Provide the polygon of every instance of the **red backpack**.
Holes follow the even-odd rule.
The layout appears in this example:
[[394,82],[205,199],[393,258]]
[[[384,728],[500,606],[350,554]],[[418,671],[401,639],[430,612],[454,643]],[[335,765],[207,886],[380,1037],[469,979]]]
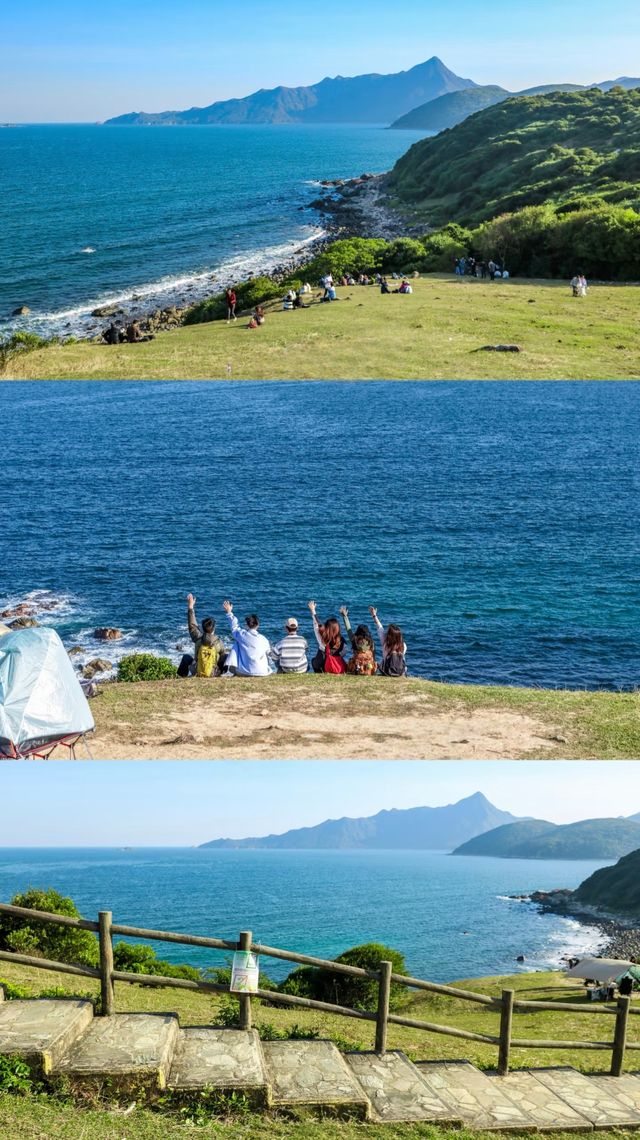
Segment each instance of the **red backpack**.
[[340,655],[333,656],[329,645],[326,645],[325,650],[324,672],[327,673],[340,674],[345,673],[346,669],[344,659]]

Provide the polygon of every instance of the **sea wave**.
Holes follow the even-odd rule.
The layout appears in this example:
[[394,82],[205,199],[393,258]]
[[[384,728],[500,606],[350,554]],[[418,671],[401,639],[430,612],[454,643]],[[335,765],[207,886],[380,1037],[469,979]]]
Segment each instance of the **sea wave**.
[[159,308],[175,305],[180,307],[194,303],[239,281],[261,274],[268,274],[284,264],[296,264],[310,247],[327,236],[326,229],[309,224],[304,227],[309,233],[286,242],[255,249],[246,249],[215,266],[196,272],[164,277],[119,291],[100,294],[75,306],[38,313],[34,311],[26,316],[12,319],[5,323],[8,330],[31,331],[47,337],[56,335],[85,337],[98,332],[102,319],[92,316],[93,310],[115,306],[124,309],[130,317],[141,317],[148,312],[150,303]]

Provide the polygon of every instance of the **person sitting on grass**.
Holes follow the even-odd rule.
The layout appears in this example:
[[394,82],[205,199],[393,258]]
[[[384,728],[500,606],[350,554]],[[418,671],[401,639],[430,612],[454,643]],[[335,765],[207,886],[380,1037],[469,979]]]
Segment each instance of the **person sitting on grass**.
[[312,666],[315,673],[346,673],[346,667],[344,656],[345,642],[341,632],[339,621],[334,617],[330,617],[322,624],[318,623],[317,618],[316,603],[312,600],[307,604],[311,613],[315,635],[319,648],[312,660]]
[[251,329],[259,327],[265,323],[265,312],[263,306],[257,304],[253,311],[247,327]]
[[351,645],[352,655],[346,666],[347,672],[354,675],[363,676],[373,676],[377,670],[373,638],[369,629],[366,625],[361,624],[353,632],[349,619],[347,606],[342,606],[340,610]]
[[187,597],[187,621],[190,638],[194,644],[194,655],[184,654],[178,667],[177,673],[179,677],[186,677],[194,675],[200,677],[218,676],[225,664],[226,650],[224,644],[215,634],[215,620],[210,617],[204,618],[201,629],[197,621],[195,611],[196,598],[190,593]]
[[409,294],[409,295],[413,293],[413,289],[409,282],[406,278],[403,278],[402,282],[398,290],[398,294]]
[[304,673],[308,671],[308,661],[307,657],[308,645],[307,640],[299,633],[298,620],[294,617],[290,617],[285,624],[286,636],[271,648],[270,654],[271,658],[276,664],[278,673]]
[[247,615],[245,619],[245,629],[241,628],[230,601],[224,600],[223,607],[229,620],[233,645],[227,656],[223,677],[237,676],[265,676],[270,674],[271,670],[269,661],[270,645],[266,637],[258,632],[259,621],[256,614]]
[[391,292],[388,281],[387,281],[386,277],[382,277],[380,284],[380,291],[382,295],[390,294]]
[[389,677],[403,677],[407,675],[406,655],[407,649],[401,629],[396,624],[390,624],[385,631],[383,626],[378,617],[376,607],[370,606],[369,611],[376,626],[382,649],[382,660],[379,667],[382,674]]

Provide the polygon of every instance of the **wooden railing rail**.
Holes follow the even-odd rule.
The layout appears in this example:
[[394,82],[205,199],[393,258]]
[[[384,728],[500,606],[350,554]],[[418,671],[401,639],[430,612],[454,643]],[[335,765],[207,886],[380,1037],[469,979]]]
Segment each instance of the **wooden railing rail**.
[[[101,911],[97,922],[0,903],[0,913],[39,922],[92,931],[98,934],[99,967],[69,964],[12,951],[0,951],[0,960],[40,969],[99,980],[101,995],[100,1014],[110,1017],[116,1010],[115,982],[217,993],[231,993],[229,985],[206,980],[143,974],[114,969],[113,935],[176,943],[227,951],[250,950],[259,955],[323,969],[339,975],[376,980],[379,987],[376,1011],[359,1010],[337,1004],[259,988],[255,995],[238,994],[240,1027],[250,1029],[252,1021],[251,996],[273,1004],[314,1010],[375,1023],[375,1050],[382,1055],[387,1049],[388,1025],[397,1025],[498,1047],[498,1073],[509,1072],[511,1049],[603,1050],[612,1052],[610,1073],[618,1077],[622,1072],[626,1050],[640,1050],[640,1043],[627,1040],[629,1015],[640,1014],[640,1007],[632,1007],[629,997],[619,997],[616,1004],[583,1005],[576,1003],[517,999],[513,990],[503,990],[500,998],[392,972],[392,963],[382,961],[378,970],[370,970],[253,942],[251,931],[242,931],[237,941],[125,925],[113,923],[111,911]],[[481,1033],[390,1013],[390,996],[392,983],[480,1005],[500,1017],[499,1034]],[[613,1039],[608,1041],[565,1041],[519,1038],[513,1035],[513,1014],[527,1011],[602,1014],[615,1017]]]

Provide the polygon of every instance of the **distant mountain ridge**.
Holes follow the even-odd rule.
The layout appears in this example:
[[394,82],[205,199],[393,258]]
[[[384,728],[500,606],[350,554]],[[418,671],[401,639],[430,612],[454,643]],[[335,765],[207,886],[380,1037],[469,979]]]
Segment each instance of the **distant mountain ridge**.
[[200,845],[204,848],[298,849],[303,850],[323,849],[450,850],[469,839],[502,824],[515,822],[518,818],[495,807],[483,794],[478,792],[454,804],[441,807],[424,807],[384,810],[370,817],[328,820],[316,826],[291,830],[283,834],[243,839],[216,839]]
[[449,92],[474,87],[474,80],[457,76],[436,56],[406,71],[387,75],[373,74],[350,77],[328,77],[311,86],[289,87],[280,86],[273,89],[263,89],[244,97],[215,102],[204,108],[193,107],[183,111],[166,111],[158,113],[134,112],[108,119],[107,125],[283,123],[390,123],[416,106]]
[[619,858],[640,847],[640,822],[637,817],[626,818],[608,818],[587,820],[565,825],[557,825],[541,820],[525,820],[502,826],[471,839],[454,850],[453,855],[490,856],[503,858],[548,859],[598,859]]

